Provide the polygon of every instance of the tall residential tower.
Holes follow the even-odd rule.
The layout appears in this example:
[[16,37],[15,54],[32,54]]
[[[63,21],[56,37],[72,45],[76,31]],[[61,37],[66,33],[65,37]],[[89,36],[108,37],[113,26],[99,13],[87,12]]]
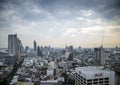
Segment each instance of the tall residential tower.
[[15,52],[19,52],[22,53],[23,51],[23,46],[21,41],[18,37],[17,39],[17,34],[9,34],[8,37],[8,50],[9,54],[11,54],[15,55],[17,53]]
[[37,44],[35,40],[34,41],[34,51],[37,51]]

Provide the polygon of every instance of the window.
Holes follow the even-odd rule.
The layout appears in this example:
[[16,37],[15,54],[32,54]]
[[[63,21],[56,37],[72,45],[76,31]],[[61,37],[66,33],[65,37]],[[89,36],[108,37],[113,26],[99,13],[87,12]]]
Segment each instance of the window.
[[109,83],[109,81],[105,81],[105,83]]
[[105,80],[109,80],[109,78],[105,78]]
[[98,79],[93,79],[93,81],[98,81]]
[[98,84],[98,82],[93,82],[93,84]]
[[92,85],[92,83],[87,83],[87,85]]
[[102,81],[98,82],[101,84],[104,82]]
[[104,85],[108,85],[110,84],[106,84]]
[[88,80],[86,81],[88,82],[93,81],[90,79]]
[[103,80],[103,78],[98,79],[101,80]]

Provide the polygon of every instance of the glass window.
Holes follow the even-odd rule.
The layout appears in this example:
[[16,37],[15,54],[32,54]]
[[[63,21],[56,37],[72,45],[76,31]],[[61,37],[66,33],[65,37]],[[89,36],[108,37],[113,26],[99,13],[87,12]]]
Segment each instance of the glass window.
[[104,85],[108,85],[110,84],[106,84]]
[[93,82],[93,84],[98,84],[98,82]]
[[88,81],[87,79],[87,82],[92,81],[90,78]]
[[109,78],[105,78],[105,80],[109,80]]
[[109,81],[105,81],[105,83],[109,83]]
[[93,79],[93,81],[98,81],[98,79]]
[[103,80],[103,78],[98,79],[101,80]]

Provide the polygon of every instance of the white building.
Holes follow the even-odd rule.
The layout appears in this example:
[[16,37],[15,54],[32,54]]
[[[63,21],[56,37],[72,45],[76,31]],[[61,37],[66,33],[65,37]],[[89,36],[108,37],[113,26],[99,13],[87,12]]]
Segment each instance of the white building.
[[90,66],[86,67],[77,67],[75,70],[75,85],[115,85],[115,72],[110,70],[105,69],[100,67],[93,66]]
[[54,69],[56,69],[58,66],[57,62],[55,62],[53,61],[48,64]]
[[50,65],[47,70],[47,76],[52,76],[54,74],[54,70]]

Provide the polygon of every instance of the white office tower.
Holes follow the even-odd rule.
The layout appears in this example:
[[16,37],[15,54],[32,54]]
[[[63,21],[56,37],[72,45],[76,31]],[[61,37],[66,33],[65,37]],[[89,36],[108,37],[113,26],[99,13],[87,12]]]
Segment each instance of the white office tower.
[[107,69],[105,69],[101,67],[91,66],[87,66],[89,67],[77,67],[75,70],[75,85],[115,85],[115,72]]

